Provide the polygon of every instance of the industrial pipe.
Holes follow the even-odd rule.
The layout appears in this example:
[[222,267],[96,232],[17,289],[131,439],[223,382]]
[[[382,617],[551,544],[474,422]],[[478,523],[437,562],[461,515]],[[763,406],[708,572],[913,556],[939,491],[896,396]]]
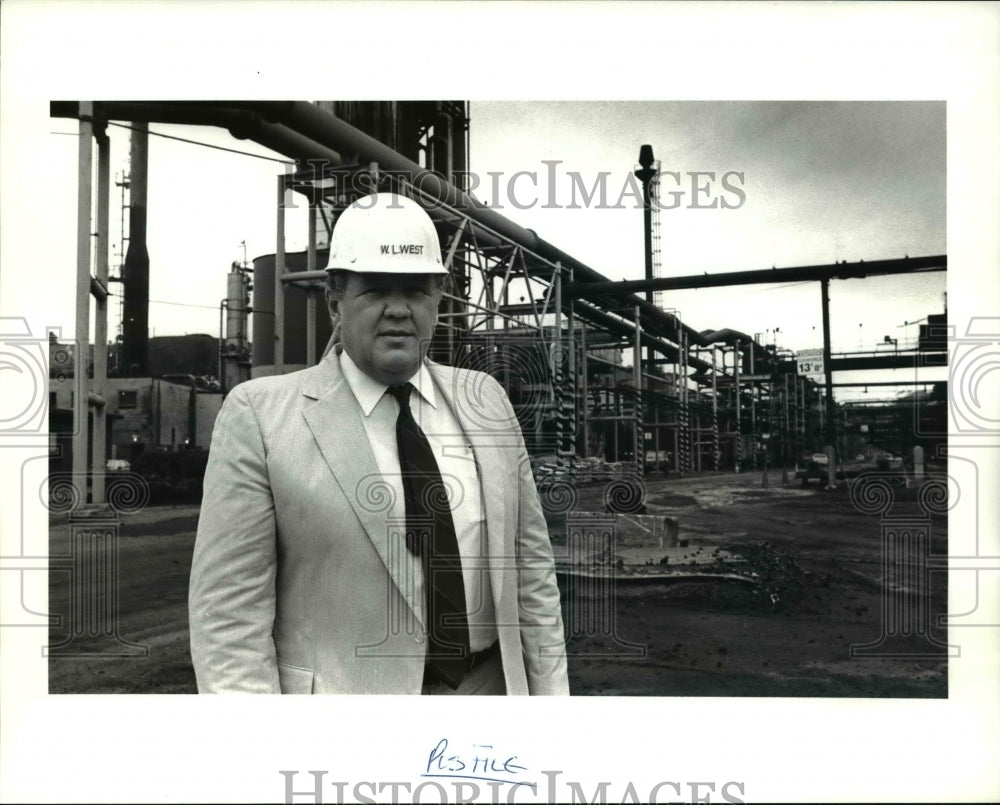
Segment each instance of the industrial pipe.
[[[245,105],[259,111],[268,122],[281,123],[329,148],[357,155],[359,162],[377,162],[381,170],[406,175],[417,188],[433,198],[468,215],[471,219],[547,260],[572,270],[575,282],[609,282],[605,276],[539,237],[534,231],[521,227],[446,181],[377,140],[333,115],[308,102],[250,102]],[[686,332],[689,343],[707,346],[697,332],[681,324],[652,304],[634,295],[623,300],[623,306],[631,307],[638,303],[646,329],[655,329],[662,335],[672,334],[676,341],[680,331]]]
[[[572,269],[575,282],[609,282],[605,276],[541,238],[532,230],[521,227],[396,151],[333,115],[308,102],[245,102],[221,105],[210,102],[169,103],[100,102],[102,113],[110,118],[182,124],[213,125],[229,129],[236,137],[245,137],[298,160],[322,159],[333,165],[342,164],[341,154],[349,154],[360,162],[377,162],[381,170],[410,175],[417,189],[467,215],[475,222],[551,262]],[[689,343],[705,346],[699,334],[643,299],[632,296],[621,301],[629,308],[638,303],[646,330],[678,340],[681,329],[687,334]],[[80,117],[79,104],[72,102],[52,102],[49,113],[56,117]]]
[[[551,262],[572,270],[575,283],[610,283],[605,276],[540,237],[533,231],[520,226],[374,138],[311,103],[299,102],[244,102],[220,105],[212,102],[191,102],[180,104],[165,102],[100,102],[102,113],[111,118],[183,124],[215,125],[229,129],[236,137],[245,137],[298,160],[322,159],[333,165],[342,164],[341,154],[347,154],[361,162],[376,162],[383,171],[406,174],[413,179],[413,185],[429,196],[467,215],[473,221]],[[709,346],[699,333],[645,300],[633,295],[621,300],[625,307],[639,306],[645,332],[679,341],[682,333],[690,345]],[[58,117],[81,117],[78,103],[52,102],[49,113]]]
[[[340,154],[282,125],[267,122],[254,112],[239,105],[219,104],[207,102],[182,103],[113,101],[95,103],[96,110],[108,120],[136,121],[182,125],[206,125],[226,129],[235,139],[248,139],[299,162],[311,160],[336,166],[343,163]],[[80,118],[79,104],[75,102],[51,102],[50,113],[53,117]]]
[[824,279],[849,279],[931,271],[947,271],[947,255],[936,255],[924,257],[863,261],[792,267],[655,278],[651,280],[603,281],[598,284],[567,287],[567,297],[622,296],[643,291],[686,290],[707,287],[725,287],[737,285],[816,281]]

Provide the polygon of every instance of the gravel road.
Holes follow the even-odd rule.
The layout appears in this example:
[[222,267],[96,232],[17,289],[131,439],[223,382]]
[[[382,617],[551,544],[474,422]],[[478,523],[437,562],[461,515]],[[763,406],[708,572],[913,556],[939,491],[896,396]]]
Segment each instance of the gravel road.
[[[560,576],[569,635],[571,689],[575,695],[904,697],[947,697],[946,634],[936,624],[947,603],[946,573],[899,575],[903,581],[890,588],[884,582],[881,517],[857,511],[844,488],[829,492],[781,485],[780,471],[772,471],[769,488],[762,488],[759,472],[645,479],[647,512],[675,516],[692,553],[719,550],[751,583],[721,579],[676,579],[596,587],[576,587]],[[118,531],[118,595],[90,575],[78,586],[84,597],[70,596],[72,559],[53,559],[50,575],[50,612],[62,617],[50,630],[50,644],[66,655],[49,658],[49,690],[53,693],[193,693],[195,686],[188,645],[186,594],[198,509],[194,506],[153,507],[122,517]],[[72,556],[73,528],[64,515],[50,523],[51,556]],[[899,488],[891,515],[923,518],[915,489]],[[947,518],[935,515],[928,519],[931,555],[947,554]],[[602,486],[581,489],[576,504],[582,510],[602,510]],[[878,643],[882,637],[881,656],[852,657],[852,647]],[[555,542],[561,537],[562,519],[554,515],[550,524]],[[922,559],[910,555],[895,559],[919,571]],[[910,621],[889,620],[901,601]],[[80,601],[100,604],[104,610],[79,609]],[[95,620],[97,634],[88,634],[88,617]]]

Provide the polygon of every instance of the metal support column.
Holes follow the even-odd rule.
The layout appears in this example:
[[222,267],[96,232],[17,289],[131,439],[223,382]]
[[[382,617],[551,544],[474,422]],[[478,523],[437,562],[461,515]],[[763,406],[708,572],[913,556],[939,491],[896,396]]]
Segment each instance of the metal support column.
[[[310,286],[307,290],[306,307],[306,360],[307,366],[314,366],[316,362],[316,292]],[[308,224],[307,273],[316,271],[317,255],[317,224],[316,220],[317,212],[315,200],[311,195],[309,202]]]
[[679,428],[675,425],[672,429],[674,445],[675,466],[674,471],[679,474],[681,472],[680,465],[680,458]]
[[587,324],[583,321],[581,329],[581,367],[580,371],[581,383],[581,419],[583,444],[582,457],[589,457],[590,442],[589,421],[589,390],[588,373],[589,365],[587,349]]
[[756,412],[757,384],[755,377],[755,338],[749,342],[750,350],[750,374],[751,378],[750,385],[751,418],[753,466],[756,470],[757,458],[758,430]]
[[552,291],[554,302],[554,333],[551,346],[556,349],[550,348],[549,354],[552,361],[553,365],[560,363],[556,360],[552,360],[556,356],[557,350],[561,345],[562,313],[562,273],[561,268],[557,262],[553,277],[553,287]]
[[787,464],[789,460],[791,435],[789,408],[789,374],[786,372],[783,376],[783,431],[785,435],[784,454],[784,463]]
[[282,374],[284,366],[285,348],[284,284],[282,279],[286,271],[285,240],[285,200],[286,186],[285,175],[278,175],[277,186],[276,253],[275,258],[274,293],[274,374]]
[[[823,278],[821,282],[822,315],[824,344],[823,349],[823,354],[825,378],[825,423],[824,434],[825,446],[836,447],[836,425],[834,413],[833,389],[832,380],[830,324],[829,301],[829,278]],[[828,485],[833,486],[836,471],[833,469],[828,480]],[[830,462],[832,470],[834,462]]]
[[614,463],[621,460],[620,454],[619,435],[619,425],[622,418],[621,399],[621,390],[619,386],[610,391],[614,402],[612,425],[612,433],[613,437],[612,446],[612,454]]
[[150,261],[147,242],[148,222],[148,146],[149,134],[147,121],[133,121],[130,138],[129,215],[128,247],[125,256],[123,294],[123,314],[122,329],[124,340],[121,346],[121,374],[134,377],[149,377],[149,287]]
[[[565,414],[568,418],[566,440],[566,446],[572,459],[576,458],[577,451],[576,440],[578,415],[577,376],[577,369],[575,335],[575,317],[574,302],[570,300],[567,312],[567,332],[565,352],[567,364],[568,381],[563,384],[563,397],[566,404]],[[568,270],[570,284],[573,282],[573,268]]]
[[109,251],[110,179],[110,142],[102,124],[100,131],[95,131],[98,147],[97,223],[94,263],[96,273],[95,302],[94,369],[91,391],[97,401],[93,411],[92,469],[93,473],[93,503],[105,503],[105,480],[107,421],[107,356]]
[[721,469],[720,464],[721,455],[719,434],[718,417],[717,375],[716,354],[716,348],[713,344],[711,347],[712,361],[712,418],[713,440],[713,469],[717,472]]
[[567,359],[564,348],[563,337],[562,290],[562,267],[557,263],[553,278],[554,320],[554,330],[549,349],[550,379],[550,403],[554,421],[556,462],[560,472],[568,467],[575,452],[569,448],[573,433],[568,412],[568,389],[565,381],[564,364]]
[[654,471],[659,471],[662,463],[660,455],[661,446],[660,439],[660,417],[659,419],[660,408],[659,404],[654,400],[652,401],[653,413],[653,431],[654,453],[655,457],[654,464]]
[[740,365],[740,356],[741,358],[740,346],[741,342],[737,340],[734,346],[734,385],[735,412],[736,432],[736,441],[734,453],[734,465],[736,474],[741,471],[743,452],[741,413]]
[[691,457],[691,443],[687,380],[687,353],[688,345],[685,333],[681,331],[679,335],[679,341],[678,345],[679,351],[679,416],[678,421],[680,456],[680,473],[688,473],[692,470]]
[[87,373],[87,363],[89,340],[89,319],[91,284],[91,220],[93,139],[93,102],[81,102],[79,116],[77,224],[77,268],[75,309],[74,406],[74,427],[72,465],[74,487],[81,505],[87,504],[87,478],[89,438],[88,415],[88,401],[89,385]]
[[635,326],[635,341],[633,351],[633,383],[634,387],[633,412],[633,459],[636,465],[637,474],[642,475],[644,470],[645,456],[642,428],[643,413],[642,408],[642,330],[640,316],[640,309],[637,304],[634,308]]
[[696,472],[702,472],[702,422],[700,414],[700,409],[696,408],[691,416],[693,420],[693,427],[690,432],[693,434],[692,441],[692,458],[693,470]]
[[797,384],[796,384],[798,403],[798,418],[800,434],[800,440],[805,448],[807,435],[806,426],[805,389],[806,382],[805,377],[797,378]]

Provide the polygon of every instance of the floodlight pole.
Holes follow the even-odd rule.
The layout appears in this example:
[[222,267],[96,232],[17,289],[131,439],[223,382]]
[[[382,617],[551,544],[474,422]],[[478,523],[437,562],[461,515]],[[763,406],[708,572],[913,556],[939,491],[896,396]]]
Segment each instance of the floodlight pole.
[[[654,163],[653,149],[651,145],[645,144],[640,147],[639,163],[641,167],[634,172],[636,177],[641,181],[643,195],[644,247],[645,275],[646,280],[653,280],[652,213],[651,204],[651,183],[656,175],[656,170],[652,167]],[[648,346],[646,352],[646,373],[651,374],[655,365],[653,346]],[[654,292],[648,288],[645,292],[646,303],[653,304]],[[641,384],[641,372],[639,376]]]
[[823,352],[825,379],[825,396],[826,406],[825,429],[826,433],[827,453],[830,458],[828,462],[828,488],[835,487],[836,469],[835,454],[836,436],[836,428],[834,412],[832,376],[829,301],[829,278],[822,278],[821,283],[822,313],[824,346]]

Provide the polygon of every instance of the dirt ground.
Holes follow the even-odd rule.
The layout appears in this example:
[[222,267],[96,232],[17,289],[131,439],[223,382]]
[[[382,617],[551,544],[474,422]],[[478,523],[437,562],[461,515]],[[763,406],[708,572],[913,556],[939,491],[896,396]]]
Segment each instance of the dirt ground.
[[[664,550],[654,578],[619,567],[590,584],[560,572],[568,639],[571,690],[576,695],[714,696],[947,697],[946,635],[937,623],[947,603],[946,573],[914,574],[915,556],[897,557],[886,585],[880,516],[857,511],[843,484],[836,492],[781,484],[781,470],[771,470],[769,488],[762,488],[760,472],[645,479],[646,511],[678,518],[680,546]],[[186,605],[187,583],[197,518],[197,506],[152,507],[121,519],[118,542],[117,603],[91,575],[82,599],[70,595],[71,560],[53,560],[50,578],[50,612],[62,617],[50,630],[50,645],[65,654],[49,660],[49,690],[53,693],[195,693],[188,643]],[[63,516],[53,521],[49,534],[52,556],[71,555],[72,525]],[[896,487],[893,516],[923,517],[914,488]],[[930,522],[930,553],[935,556],[947,554],[947,518],[934,515]],[[576,509],[603,512],[603,486],[580,489]],[[552,516],[551,526],[556,549],[565,538],[562,517]],[[76,609],[81,600],[102,602],[106,610]],[[852,647],[879,644],[864,656],[852,657]]]

